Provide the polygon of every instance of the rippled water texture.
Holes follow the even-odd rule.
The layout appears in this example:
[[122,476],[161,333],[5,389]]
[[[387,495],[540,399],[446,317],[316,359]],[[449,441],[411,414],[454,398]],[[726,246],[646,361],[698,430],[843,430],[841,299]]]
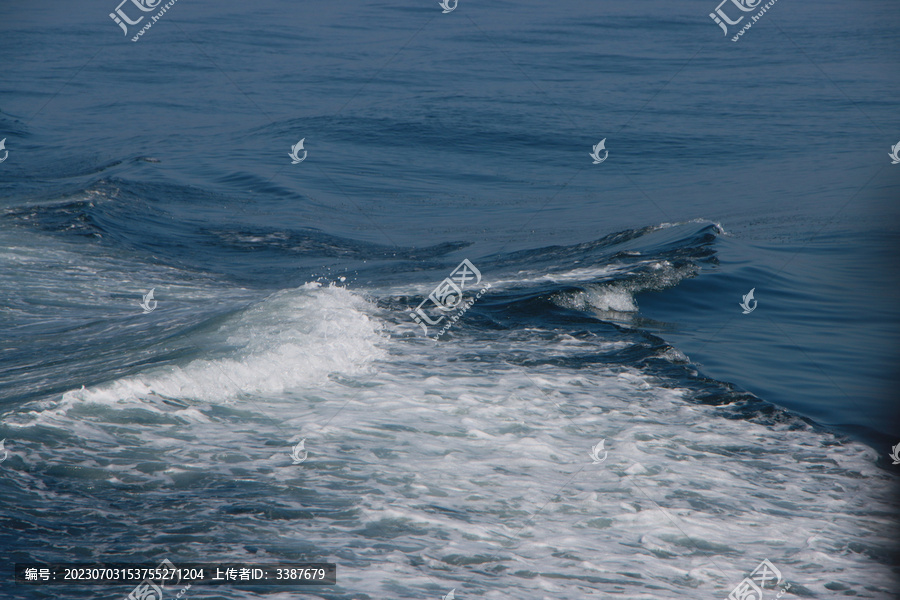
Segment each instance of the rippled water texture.
[[[319,598],[334,600],[405,598],[565,599],[722,600],[765,558],[791,587],[781,598],[897,598],[897,468],[887,454],[900,440],[896,395],[898,166],[886,154],[900,139],[896,37],[900,16],[892,2],[778,2],[734,43],[709,17],[716,1],[613,3],[460,3],[446,14],[436,1],[394,4],[177,1],[134,43],[109,16],[117,4],[52,2],[0,7],[0,133],[9,156],[0,165],[0,432],[7,458],[0,463],[0,597],[122,600],[134,586],[24,586],[11,583],[14,562],[336,562],[337,586],[308,588],[192,587],[184,599]],[[465,313],[429,309],[441,322],[424,330],[410,316],[466,258],[479,274],[463,291]],[[595,165],[589,153],[603,139],[609,156]],[[756,305],[747,315],[738,304],[753,289]],[[307,459],[295,462],[291,450],[303,440]],[[302,138],[305,160],[288,156]]]

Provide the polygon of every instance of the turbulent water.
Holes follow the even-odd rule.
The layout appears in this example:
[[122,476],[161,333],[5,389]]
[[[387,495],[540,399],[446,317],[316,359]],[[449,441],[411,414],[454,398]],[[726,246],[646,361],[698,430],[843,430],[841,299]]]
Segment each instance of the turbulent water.
[[[897,130],[896,13],[889,2],[819,4],[814,12],[783,0],[733,44],[708,17],[716,3],[553,4],[460,5],[447,15],[435,3],[396,6],[274,2],[201,4],[180,0],[134,44],[107,16],[116,3],[0,8],[0,52],[7,57],[0,118],[9,158],[0,164],[0,432],[7,458],[0,463],[0,596],[12,598],[124,598],[133,586],[24,586],[11,583],[14,562],[335,562],[338,585],[325,588],[194,587],[183,598],[419,598],[552,599],[721,600],[765,558],[777,567],[790,587],[782,598],[897,598],[897,469],[886,454],[900,440],[895,385],[897,196],[900,166],[891,171],[885,128]],[[410,315],[466,258],[479,274],[464,290],[465,314],[424,329]],[[604,137],[609,159],[595,166],[587,154]],[[293,166],[287,152],[303,137],[308,158]],[[758,305],[746,316],[738,305],[752,288]],[[291,452],[301,440],[308,455],[298,464]]]

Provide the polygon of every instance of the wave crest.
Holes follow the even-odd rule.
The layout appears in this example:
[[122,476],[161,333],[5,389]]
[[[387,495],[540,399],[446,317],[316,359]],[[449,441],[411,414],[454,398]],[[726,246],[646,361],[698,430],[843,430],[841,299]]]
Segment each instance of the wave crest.
[[321,384],[332,374],[354,375],[366,372],[370,363],[383,355],[377,343],[381,338],[381,325],[370,313],[371,304],[341,287],[309,283],[299,288],[279,292],[227,322],[210,335],[214,346],[228,349],[223,357],[194,360],[183,366],[169,366],[94,387],[66,392],[64,399],[107,403],[131,399],[161,398],[212,402],[232,399],[244,394],[276,394],[292,389]]

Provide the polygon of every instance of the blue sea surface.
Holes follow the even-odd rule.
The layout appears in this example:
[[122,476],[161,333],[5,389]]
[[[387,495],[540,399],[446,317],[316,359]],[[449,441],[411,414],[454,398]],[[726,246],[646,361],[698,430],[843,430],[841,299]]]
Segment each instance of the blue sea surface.
[[[124,598],[133,586],[28,586],[11,582],[15,562],[336,562],[335,587],[196,586],[183,598],[411,598],[560,599],[589,597],[638,599],[723,598],[766,557],[791,585],[787,597],[897,598],[897,468],[888,454],[900,440],[898,389],[900,169],[887,155],[900,138],[896,3],[779,0],[734,43],[710,18],[717,2],[460,2],[447,14],[434,2],[176,2],[134,42],[111,18],[116,1],[0,5],[0,133],[9,156],[0,164],[0,434],[7,457],[0,464],[0,596],[11,598]],[[477,269],[464,314],[434,309],[428,297],[466,259]],[[422,304],[440,324],[423,330],[410,316]],[[597,165],[589,153],[603,139],[608,157]],[[309,458],[296,465],[291,451],[303,439]],[[301,139],[307,157],[296,165],[289,154]],[[755,309],[738,306],[752,289]]]

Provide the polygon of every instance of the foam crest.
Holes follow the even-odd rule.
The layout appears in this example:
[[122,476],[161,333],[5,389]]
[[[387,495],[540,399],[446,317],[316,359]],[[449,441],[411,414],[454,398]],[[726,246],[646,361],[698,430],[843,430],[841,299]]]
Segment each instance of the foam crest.
[[589,286],[583,291],[575,293],[569,307],[578,308],[583,310],[591,308],[601,311],[620,312],[638,312],[638,307],[631,292],[623,286],[614,285],[610,286]]
[[371,361],[383,355],[377,344],[380,338],[380,323],[370,313],[370,306],[363,299],[340,287],[309,283],[297,289],[281,291],[226,323],[214,335],[213,345],[225,345],[231,349],[226,357],[195,360],[183,366],[171,366],[95,387],[67,392],[63,399],[106,403],[157,396],[170,399],[216,401],[232,399],[242,394],[277,394],[293,389],[322,384],[331,373],[352,375],[364,372]]
[[676,265],[667,260],[644,260],[630,266],[620,265],[616,277],[609,281],[583,284],[581,289],[555,294],[551,300],[560,307],[593,313],[602,319],[621,320],[629,321],[639,309],[634,295],[649,290],[660,290],[676,286],[684,279],[694,276],[700,268],[696,265],[691,263]]

